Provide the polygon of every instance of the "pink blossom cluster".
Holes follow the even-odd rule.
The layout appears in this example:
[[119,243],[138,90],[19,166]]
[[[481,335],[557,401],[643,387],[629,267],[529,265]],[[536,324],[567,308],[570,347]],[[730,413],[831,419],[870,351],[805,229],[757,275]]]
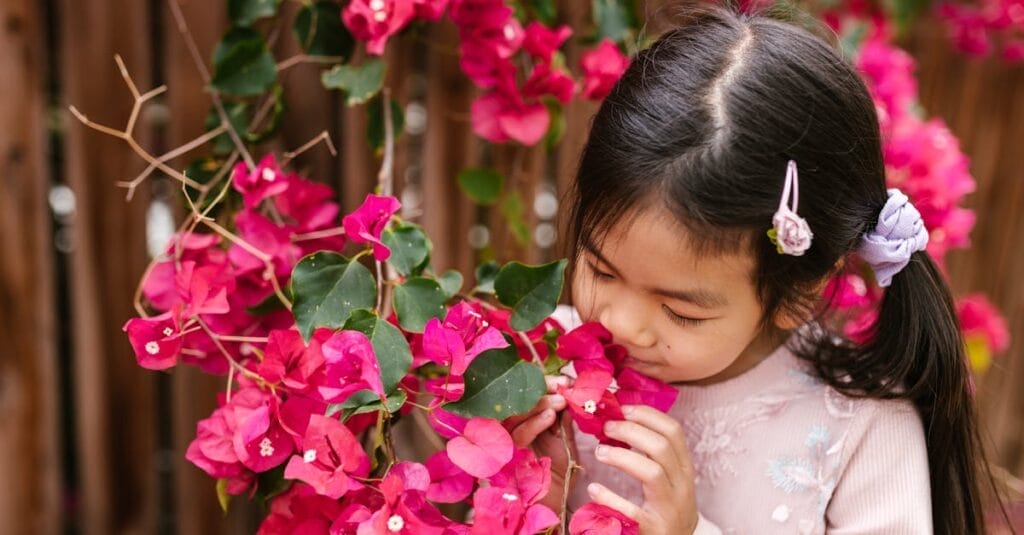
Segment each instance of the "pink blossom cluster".
[[[974,212],[963,207],[965,196],[975,190],[975,182],[968,168],[968,160],[961,150],[955,137],[942,120],[922,118],[918,99],[914,60],[906,52],[891,44],[891,32],[885,19],[866,5],[856,4],[845,13],[831,13],[826,19],[841,32],[850,31],[854,25],[866,25],[870,28],[856,53],[856,63],[875,102],[882,134],[887,184],[906,193],[920,213],[929,232],[928,253],[943,267],[947,251],[969,247],[969,233],[976,222]],[[853,339],[862,341],[872,337],[868,329],[873,324],[883,292],[871,282],[870,270],[856,259],[850,259],[848,269],[831,281],[825,292],[833,307],[843,312],[847,320],[843,331]],[[961,302],[959,313],[967,338],[973,333],[986,333],[977,338],[987,356],[1005,350],[1007,344],[996,326],[1003,322],[997,311],[980,296],[971,296]],[[985,366],[974,366],[979,372]]]
[[514,9],[503,0],[354,0],[343,10],[343,22],[356,38],[366,42],[369,54],[383,54],[387,40],[415,20],[438,21],[448,10],[448,16],[458,29],[460,68],[473,83],[485,91],[471,104],[472,131],[495,144],[513,141],[526,145],[535,145],[548,131],[553,120],[547,101],[566,106],[578,92],[585,98],[597,100],[604,98],[628,66],[629,60],[611,40],[606,39],[582,55],[580,63],[582,82],[578,83],[566,69],[559,50],[573,32],[566,24],[552,29],[537,21],[530,21],[526,26],[514,16]]
[[982,57],[997,53],[1005,60],[1014,63],[1024,61],[1024,0],[981,0],[969,2],[956,2],[944,1],[937,6],[937,13],[948,25],[950,37],[958,49],[971,56]]

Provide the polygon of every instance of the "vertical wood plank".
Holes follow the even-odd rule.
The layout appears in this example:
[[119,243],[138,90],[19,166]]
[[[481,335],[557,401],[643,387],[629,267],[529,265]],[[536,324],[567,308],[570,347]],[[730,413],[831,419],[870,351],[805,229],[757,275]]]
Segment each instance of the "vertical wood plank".
[[[79,447],[81,527],[83,534],[154,533],[157,505],[155,497],[152,372],[139,368],[120,325],[135,314],[131,306],[134,282],[145,267],[145,190],[132,203],[125,203],[123,190],[115,186],[115,181],[134,178],[145,166],[121,141],[85,128],[67,114],[65,177],[78,198],[74,226],[74,250],[70,257],[74,363],[75,405],[78,409],[76,436]],[[133,101],[112,59],[119,52],[142,92],[151,86],[148,3],[131,0],[99,0],[87,2],[64,0],[58,2],[61,48],[61,77],[67,104],[73,104],[96,122],[123,129]],[[143,122],[136,131],[137,138],[148,147],[147,127]]]
[[0,197],[0,264],[0,339],[5,342],[0,354],[0,452],[0,471],[6,483],[0,490],[0,526],[11,533],[58,533],[63,525],[60,490],[61,460],[58,450],[58,405],[55,347],[56,343],[53,257],[50,216],[46,204],[50,175],[46,161],[45,98],[44,80],[46,76],[42,5],[28,0],[14,0],[0,4],[0,73],[0,92],[5,98],[0,104],[0,177],[3,193]]

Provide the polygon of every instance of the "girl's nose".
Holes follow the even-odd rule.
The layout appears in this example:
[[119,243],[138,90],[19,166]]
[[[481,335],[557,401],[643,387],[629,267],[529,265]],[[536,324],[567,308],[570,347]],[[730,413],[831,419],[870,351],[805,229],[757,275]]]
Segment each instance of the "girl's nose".
[[615,342],[630,348],[646,349],[655,346],[656,339],[646,316],[638,311],[621,303],[604,307],[600,314],[599,320],[611,333]]

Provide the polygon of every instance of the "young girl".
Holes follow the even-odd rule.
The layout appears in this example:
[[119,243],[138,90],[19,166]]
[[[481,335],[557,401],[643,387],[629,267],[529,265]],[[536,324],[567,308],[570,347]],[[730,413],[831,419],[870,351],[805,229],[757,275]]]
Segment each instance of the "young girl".
[[[667,415],[646,407],[629,407],[625,421],[608,423],[605,433],[632,448],[598,445],[592,436],[576,433],[577,459],[583,468],[572,483],[570,510],[594,500],[636,520],[642,534],[917,533],[967,534],[984,532],[978,479],[986,473],[969,391],[969,375],[950,293],[925,249],[928,236],[917,211],[898,190],[886,190],[879,126],[872,100],[855,70],[827,44],[798,27],[766,18],[705,8],[638,55],[596,115],[578,170],[571,222],[572,298],[580,321],[600,321],[631,354],[631,367],[679,387],[680,397]],[[871,266],[885,292],[869,342],[860,346],[824,329],[825,282],[843,269],[852,254]],[[566,400],[552,393],[512,430],[515,440],[552,457],[554,485],[547,503],[560,507],[566,458],[555,421]]]

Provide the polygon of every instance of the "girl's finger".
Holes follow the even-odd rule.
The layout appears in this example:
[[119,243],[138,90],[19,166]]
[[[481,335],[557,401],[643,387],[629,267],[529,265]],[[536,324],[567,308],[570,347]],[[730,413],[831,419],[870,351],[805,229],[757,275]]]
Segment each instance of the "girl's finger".
[[604,427],[604,432],[610,437],[626,443],[645,454],[653,460],[664,467],[668,473],[679,473],[684,464],[679,457],[676,446],[671,439],[639,423],[626,420],[607,422]]
[[550,394],[556,393],[558,386],[569,386],[571,381],[569,377],[562,375],[551,375],[549,376],[545,376],[545,380],[547,388],[547,392]]
[[549,394],[542,397],[535,408],[527,413],[507,418],[503,422],[506,428],[510,430],[518,426],[523,422],[541,413],[546,410],[551,409],[557,412],[566,409],[566,401],[564,397],[558,394]]
[[674,475],[662,465],[641,453],[623,448],[601,444],[595,450],[595,457],[602,463],[619,469],[641,482],[647,499],[661,500],[672,496],[673,482],[669,476]]
[[513,440],[517,447],[526,447],[533,443],[539,435],[552,426],[556,420],[556,412],[551,409],[547,409],[542,412],[524,421],[514,428],[511,433]]
[[607,488],[597,483],[592,483],[587,487],[587,491],[593,501],[601,505],[609,507],[618,511],[627,517],[639,523],[640,523],[643,512],[639,506],[624,498]]
[[634,422],[657,432],[665,438],[679,460],[680,466],[689,474],[693,474],[693,468],[689,453],[686,436],[680,422],[670,416],[651,407],[639,405],[629,405],[622,408],[624,416],[627,421]]

